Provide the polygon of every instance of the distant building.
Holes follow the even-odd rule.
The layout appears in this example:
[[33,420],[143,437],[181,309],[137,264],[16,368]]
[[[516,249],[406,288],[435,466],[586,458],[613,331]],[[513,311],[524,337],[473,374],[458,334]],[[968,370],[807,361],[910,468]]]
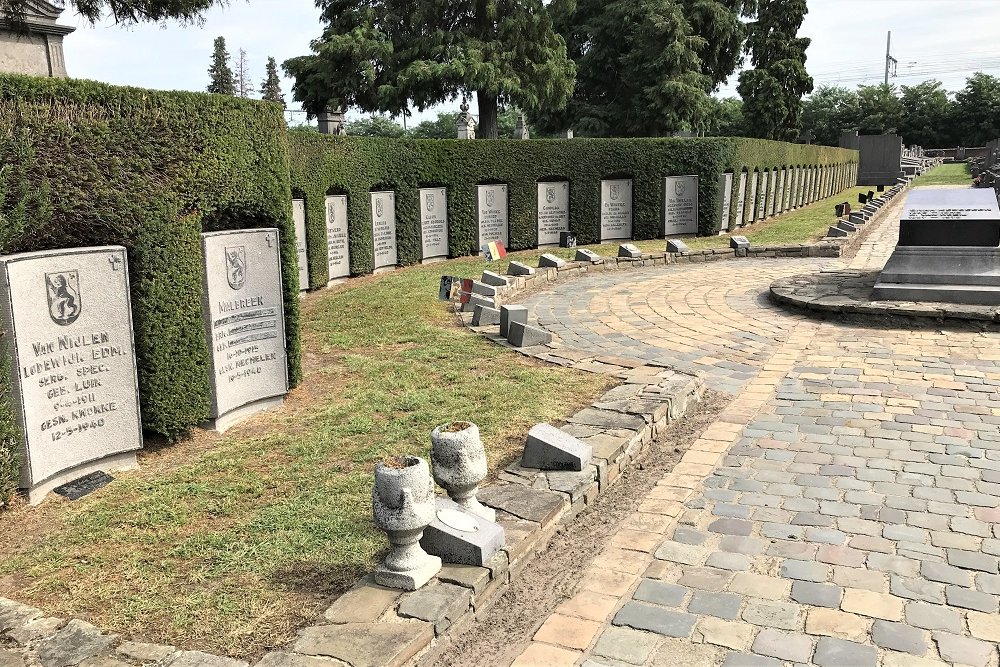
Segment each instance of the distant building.
[[62,39],[76,28],[57,24],[57,19],[66,6],[62,0],[26,0],[25,15],[25,26],[16,26],[0,19],[0,72],[10,72],[38,76],[63,77],[67,76]]

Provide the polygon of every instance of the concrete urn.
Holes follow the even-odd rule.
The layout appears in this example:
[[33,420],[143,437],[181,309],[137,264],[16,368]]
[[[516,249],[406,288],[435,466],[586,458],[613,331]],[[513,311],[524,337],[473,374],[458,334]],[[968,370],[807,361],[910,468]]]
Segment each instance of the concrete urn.
[[435,519],[434,487],[427,462],[420,457],[406,456],[397,459],[388,465],[381,463],[376,466],[373,493],[373,514],[375,524],[387,534],[392,549],[374,573],[376,583],[387,587],[414,591],[429,581],[441,569],[441,559],[426,553],[419,544],[425,528]]
[[466,511],[492,522],[496,519],[495,510],[482,505],[476,497],[478,486],[485,478],[488,471],[486,455],[478,427],[471,422],[454,422],[437,427],[431,434],[432,448],[431,453],[434,481],[448,492],[449,497]]

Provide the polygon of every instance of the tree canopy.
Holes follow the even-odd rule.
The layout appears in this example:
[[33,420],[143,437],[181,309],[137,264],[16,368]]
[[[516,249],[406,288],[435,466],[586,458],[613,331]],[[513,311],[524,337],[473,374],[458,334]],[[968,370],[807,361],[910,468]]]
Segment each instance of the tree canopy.
[[541,0],[322,0],[324,32],[312,45],[313,54],[287,60],[282,66],[295,80],[293,95],[312,116],[331,108],[353,106],[369,112],[406,113],[412,105],[421,110],[438,103],[476,95],[479,108],[479,136],[490,138],[497,136],[496,118],[500,108],[515,105],[524,109],[562,108],[573,90],[574,66],[567,56],[565,41],[553,30],[551,20]]
[[[196,22],[201,18],[204,12],[215,6],[224,6],[229,4],[228,0],[70,0],[78,13],[92,24],[109,13],[116,23],[131,24],[143,22],[159,22],[172,19],[188,22]],[[17,23],[23,21],[26,9],[30,4],[29,0],[0,0],[0,16]]]

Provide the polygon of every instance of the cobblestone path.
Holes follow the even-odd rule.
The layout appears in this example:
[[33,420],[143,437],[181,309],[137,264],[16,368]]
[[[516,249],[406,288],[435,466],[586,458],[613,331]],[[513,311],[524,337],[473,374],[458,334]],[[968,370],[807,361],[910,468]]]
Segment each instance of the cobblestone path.
[[[659,361],[704,372],[710,387],[735,395],[732,403],[627,520],[579,584],[578,593],[543,621],[514,666],[710,665],[772,667],[783,665],[918,667],[933,664],[997,666],[1000,623],[1000,330],[993,327],[872,325],[814,320],[777,309],[764,298],[769,282],[783,276],[845,266],[840,262],[781,259],[701,264],[582,279],[534,296],[527,302],[538,321],[570,346]],[[890,253],[899,224],[891,219],[874,231],[849,265],[854,268],[879,267]]]

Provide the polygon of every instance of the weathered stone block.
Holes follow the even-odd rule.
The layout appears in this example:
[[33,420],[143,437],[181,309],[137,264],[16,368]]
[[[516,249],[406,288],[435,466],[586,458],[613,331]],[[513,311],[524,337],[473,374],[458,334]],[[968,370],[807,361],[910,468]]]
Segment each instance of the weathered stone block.
[[491,271],[484,271],[481,278],[481,282],[487,285],[498,287],[506,287],[510,284],[507,278]]
[[65,627],[50,638],[41,643],[38,650],[38,659],[44,667],[69,667],[106,651],[118,638],[114,635],[104,635],[95,626],[77,619],[68,622]]
[[499,309],[486,306],[482,304],[477,304],[473,312],[472,326],[491,326],[500,324],[501,315]]
[[513,322],[527,323],[528,312],[526,306],[512,305],[506,305],[500,307],[500,335],[507,339],[509,332],[509,325]]
[[511,322],[508,327],[507,339],[510,344],[516,347],[529,347],[547,344],[552,341],[552,334],[542,329],[519,322]]
[[592,446],[548,424],[536,424],[529,430],[521,462],[524,467],[546,470],[563,470],[582,471],[590,462],[593,455]]
[[312,627],[302,630],[292,650],[301,654],[331,657],[356,667],[400,667],[416,654],[430,644],[434,636],[433,625],[429,623],[414,621],[406,623],[375,623],[333,625]]
[[496,287],[480,281],[473,280],[472,285],[473,293],[488,297],[495,297],[497,293]]
[[538,258],[538,268],[560,268],[566,265],[566,261],[550,253],[545,253]]
[[689,253],[690,249],[682,240],[668,240],[666,246],[666,252],[678,254]]
[[425,530],[419,543],[427,553],[441,557],[443,562],[482,566],[494,556],[505,544],[504,529],[497,524],[466,511],[452,500],[439,497],[436,501],[436,518]]
[[585,249],[577,249],[575,257],[575,261],[593,262],[597,262],[601,260],[601,256],[593,251]]
[[509,264],[507,274],[513,276],[526,276],[535,274],[535,269],[526,265],[521,262],[511,261]]
[[634,244],[623,244],[619,246],[618,255],[619,258],[634,259],[640,259],[642,254],[640,250]]

